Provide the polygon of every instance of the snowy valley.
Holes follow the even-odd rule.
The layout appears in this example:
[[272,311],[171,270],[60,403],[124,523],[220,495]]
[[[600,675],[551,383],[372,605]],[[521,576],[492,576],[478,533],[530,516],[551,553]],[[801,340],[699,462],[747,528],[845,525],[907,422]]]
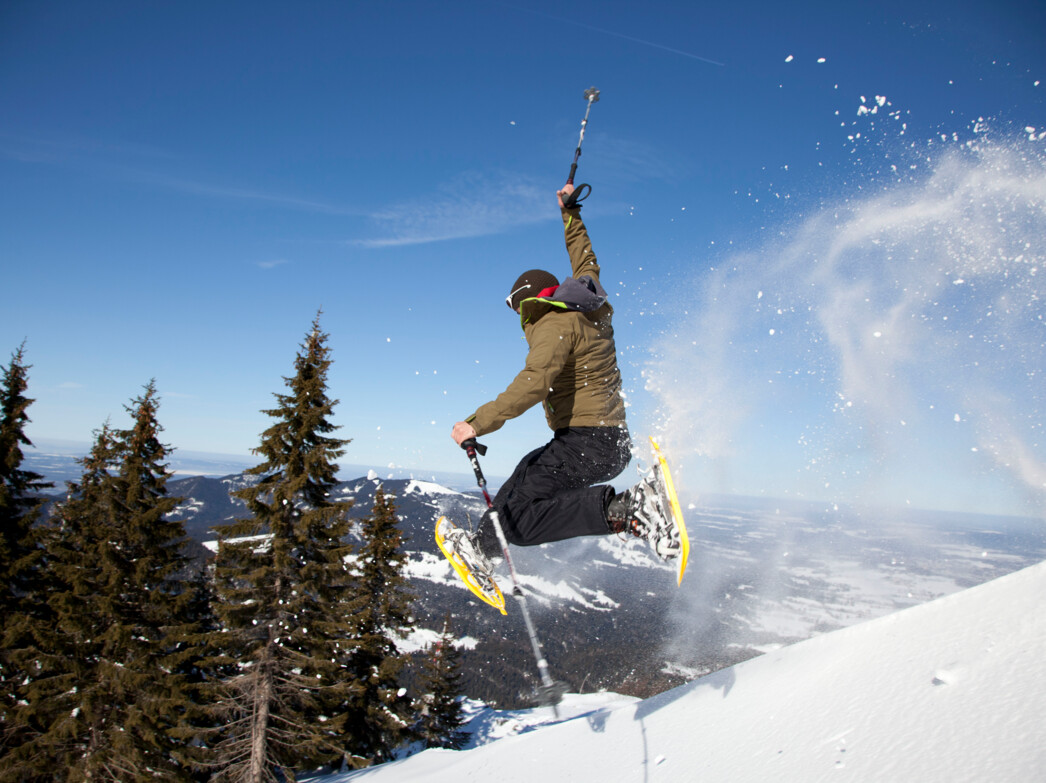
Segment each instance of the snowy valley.
[[[848,509],[730,497],[690,498],[683,494],[692,546],[691,562],[681,587],[676,586],[672,571],[654,558],[644,543],[605,537],[515,550],[514,557],[554,674],[576,692],[611,691],[642,699],[765,652],[954,593],[1046,559],[1046,530],[1039,520],[925,512]],[[456,635],[462,640],[468,696],[505,709],[531,706],[536,677],[517,607],[509,598],[507,618],[480,603],[462,586],[436,547],[431,530],[442,513],[465,524],[477,522],[485,505],[477,495],[414,479],[379,479],[374,473],[341,483],[333,495],[339,500],[354,498],[353,516],[369,514],[379,483],[396,497],[420,626],[417,638],[405,640],[405,649],[422,649],[450,610]],[[171,494],[186,497],[178,511],[190,535],[200,544],[214,539],[209,527],[243,513],[227,493],[244,479],[239,475],[218,479],[193,478],[171,482]]]

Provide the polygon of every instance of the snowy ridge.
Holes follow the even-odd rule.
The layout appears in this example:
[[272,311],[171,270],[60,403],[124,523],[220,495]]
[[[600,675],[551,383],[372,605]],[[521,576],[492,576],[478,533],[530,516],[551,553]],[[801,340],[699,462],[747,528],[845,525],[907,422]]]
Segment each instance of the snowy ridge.
[[1040,602],[1046,591],[1046,562],[916,607],[804,641],[720,671],[641,702],[626,703],[602,693],[603,704],[568,698],[560,722],[553,723],[549,708],[485,716],[485,730],[474,724],[473,749],[462,751],[430,750],[403,760],[362,771],[313,779],[325,783],[424,780],[428,782],[570,780],[576,783],[615,781],[981,781],[1040,781],[1046,768],[1046,723],[1040,717],[1046,695],[1046,617]]
[[444,487],[436,483],[414,479],[410,479],[407,483],[403,493],[434,497],[444,496],[465,497],[464,493]]
[[[410,653],[424,651],[431,648],[440,641],[441,635],[439,631],[421,628],[417,628],[406,637],[400,637],[396,639],[397,648],[400,653]],[[454,639],[453,646],[460,649],[474,649],[477,643],[475,638],[466,636]]]

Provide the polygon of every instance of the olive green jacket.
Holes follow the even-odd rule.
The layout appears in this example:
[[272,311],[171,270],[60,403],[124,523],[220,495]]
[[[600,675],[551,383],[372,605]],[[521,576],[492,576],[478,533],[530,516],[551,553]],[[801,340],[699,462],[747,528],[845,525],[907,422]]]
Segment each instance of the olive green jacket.
[[[536,404],[543,403],[549,428],[625,426],[625,413],[611,319],[613,311],[599,282],[600,268],[578,210],[562,210],[566,245],[572,268],[572,279],[567,280],[551,295],[526,299],[520,305],[521,323],[529,348],[524,368],[496,399],[483,405],[467,420],[480,436],[498,430],[508,420],[520,415]],[[574,297],[579,291],[582,299]]]

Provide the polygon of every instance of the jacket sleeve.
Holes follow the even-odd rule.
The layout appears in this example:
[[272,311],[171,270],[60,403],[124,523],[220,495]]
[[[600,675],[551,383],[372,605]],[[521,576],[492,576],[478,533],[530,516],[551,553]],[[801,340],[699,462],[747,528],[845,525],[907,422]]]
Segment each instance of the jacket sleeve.
[[585,226],[580,216],[580,208],[561,209],[564,224],[566,248],[571,262],[572,275],[576,280],[585,274],[599,280],[600,269]]
[[545,318],[535,324],[529,337],[530,347],[524,368],[501,394],[496,399],[481,406],[473,415],[466,419],[480,436],[500,429],[505,422],[520,415],[530,408],[546,399],[552,389],[553,383],[567,362],[573,347],[572,334],[563,334],[556,328],[558,319]]

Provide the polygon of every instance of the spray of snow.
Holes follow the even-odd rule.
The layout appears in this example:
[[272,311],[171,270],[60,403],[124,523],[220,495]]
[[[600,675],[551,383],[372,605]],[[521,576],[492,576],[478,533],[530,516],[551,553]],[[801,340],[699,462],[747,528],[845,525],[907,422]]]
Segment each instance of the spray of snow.
[[[759,474],[756,454],[780,452],[782,439],[790,440],[799,495],[851,502],[864,490],[869,502],[897,502],[905,497],[883,496],[889,485],[932,467],[947,474],[940,486],[961,487],[967,475],[1002,471],[1026,488],[1030,515],[1039,516],[1046,501],[1046,443],[1044,439],[1046,328],[1046,158],[1038,141],[994,142],[982,124],[974,140],[936,139],[925,149],[909,148],[884,168],[888,182],[864,181],[860,196],[822,207],[776,243],[695,276],[686,310],[681,310],[645,371],[646,385],[659,401],[656,429],[677,462],[700,462],[701,473],[717,475],[715,490],[734,491],[732,469],[741,456],[746,480]],[[884,97],[860,103],[865,118],[890,106]]]

